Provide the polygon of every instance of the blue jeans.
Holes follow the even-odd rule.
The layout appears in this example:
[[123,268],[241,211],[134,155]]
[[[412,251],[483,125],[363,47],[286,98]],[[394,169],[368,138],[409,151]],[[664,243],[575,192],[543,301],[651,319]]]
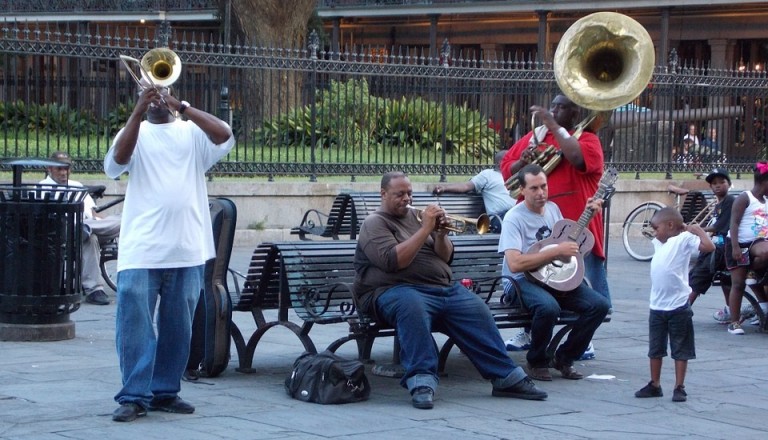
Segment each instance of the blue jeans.
[[605,266],[605,260],[598,257],[590,251],[584,258],[585,276],[588,279],[593,290],[605,297],[608,302],[610,308],[612,307],[610,291],[608,285],[607,278],[607,274]]
[[559,362],[565,365],[570,365],[583,354],[592,338],[593,334],[600,325],[607,314],[609,307],[608,301],[584,282],[574,290],[566,293],[553,294],[536,284],[523,278],[517,280],[520,290],[521,300],[533,315],[531,329],[531,345],[526,357],[532,367],[549,367],[551,359],[547,357],[547,348],[553,336],[553,329],[556,324],[562,308],[580,314],[567,338],[556,351],[555,355]]
[[376,301],[378,316],[397,330],[400,346],[401,361],[406,372],[400,383],[411,391],[420,386],[427,386],[435,390],[438,383],[438,352],[431,334],[433,330],[442,332],[452,338],[456,344],[467,356],[483,377],[491,380],[494,388],[504,388],[513,385],[526,377],[525,372],[508,357],[505,346],[487,305],[475,294],[469,291],[458,283],[448,287],[417,285],[399,285],[386,290]]
[[[204,265],[194,267],[161,269],[139,269],[125,270],[118,273],[117,311],[116,318],[116,346],[120,364],[123,387],[114,398],[120,404],[132,402],[147,408],[152,398],[164,399],[177,396],[190,352],[191,329],[194,312],[203,286]],[[157,334],[152,326],[158,295],[160,299],[157,311]]]

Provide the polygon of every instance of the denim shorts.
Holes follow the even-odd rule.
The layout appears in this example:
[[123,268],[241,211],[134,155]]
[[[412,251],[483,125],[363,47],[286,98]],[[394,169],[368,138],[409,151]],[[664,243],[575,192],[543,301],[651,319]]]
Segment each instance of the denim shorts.
[[671,356],[674,360],[686,360],[695,359],[694,329],[692,320],[693,312],[690,306],[686,305],[671,311],[650,310],[649,321],[649,346],[648,357],[654,359],[667,357],[667,342],[669,341]]
[[725,256],[726,266],[728,270],[738,267],[750,266],[750,258],[749,253],[752,246],[756,243],[765,240],[765,238],[758,238],[750,242],[740,242],[739,245],[742,251],[742,259],[736,262],[733,258],[730,237],[727,237],[725,244]]

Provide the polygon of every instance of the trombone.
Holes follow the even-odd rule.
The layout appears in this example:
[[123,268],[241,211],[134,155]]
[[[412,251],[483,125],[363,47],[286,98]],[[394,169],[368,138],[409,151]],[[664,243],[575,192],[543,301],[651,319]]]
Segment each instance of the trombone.
[[[477,219],[466,218],[466,217],[446,215],[445,217],[450,224],[441,228],[459,234],[466,232],[468,225],[474,225],[477,231],[477,233],[481,235],[487,233],[490,229],[490,218],[486,213],[480,215]],[[416,212],[417,221],[422,222],[422,214],[425,209],[416,208],[410,205],[406,206]]]
[[[143,56],[141,60],[125,55],[118,55],[121,61],[131,76],[143,91],[150,87],[154,88],[169,87],[180,77],[182,64],[178,55],[173,50],[163,47],[153,49],[149,51]],[[136,64],[140,70],[141,78],[140,78],[129,63]],[[161,101],[167,108],[168,106],[161,94]],[[143,79],[151,85],[148,86],[140,80]],[[168,110],[173,114],[169,108]]]

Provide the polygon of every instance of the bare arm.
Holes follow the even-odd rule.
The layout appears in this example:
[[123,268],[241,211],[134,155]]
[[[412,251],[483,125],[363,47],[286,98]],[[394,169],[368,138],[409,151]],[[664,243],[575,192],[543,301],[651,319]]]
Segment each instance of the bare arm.
[[577,139],[566,132],[563,133],[562,127],[556,122],[551,112],[544,108],[539,106],[532,106],[530,110],[538,115],[541,119],[543,123],[553,135],[563,154],[564,158],[580,171],[586,171],[586,164],[581,149],[581,147]]
[[[211,140],[215,144],[221,144],[227,141],[233,134],[231,128],[225,123],[217,117],[196,108],[190,106],[185,109],[184,115],[187,119],[197,125]],[[178,110],[181,102],[171,95],[166,94],[164,97],[169,107]]]
[[715,246],[710,238],[708,233],[702,228],[699,225],[693,224],[686,226],[686,230],[700,238],[700,244],[698,250],[701,252],[712,252],[715,250]]
[[128,164],[136,146],[141,122],[150,104],[154,102],[157,106],[161,104],[160,94],[156,89],[150,88],[141,93],[129,118],[120,136],[115,142],[114,157],[115,162],[121,165]]
[[739,261],[741,257],[741,250],[739,244],[739,226],[749,202],[749,196],[745,193],[741,193],[734,202],[731,213],[731,222],[730,231],[732,256],[735,261]]
[[474,185],[471,181],[461,183],[439,184],[435,186],[432,192],[438,195],[444,193],[466,193],[474,191],[476,189]]

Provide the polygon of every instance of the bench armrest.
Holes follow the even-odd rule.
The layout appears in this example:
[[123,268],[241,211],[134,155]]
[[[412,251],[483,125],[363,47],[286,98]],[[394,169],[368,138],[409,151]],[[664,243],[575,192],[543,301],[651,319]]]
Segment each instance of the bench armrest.
[[246,278],[246,276],[240,272],[232,268],[228,268],[228,271],[233,282],[234,289],[234,293],[230,292],[230,296],[232,300],[233,304],[238,304],[240,300],[242,294],[241,285],[241,281],[244,285]]
[[308,209],[303,216],[300,225],[292,228],[291,233],[299,235],[300,239],[304,240],[307,234],[317,235],[321,235],[329,218],[329,214],[324,213],[316,209]]

